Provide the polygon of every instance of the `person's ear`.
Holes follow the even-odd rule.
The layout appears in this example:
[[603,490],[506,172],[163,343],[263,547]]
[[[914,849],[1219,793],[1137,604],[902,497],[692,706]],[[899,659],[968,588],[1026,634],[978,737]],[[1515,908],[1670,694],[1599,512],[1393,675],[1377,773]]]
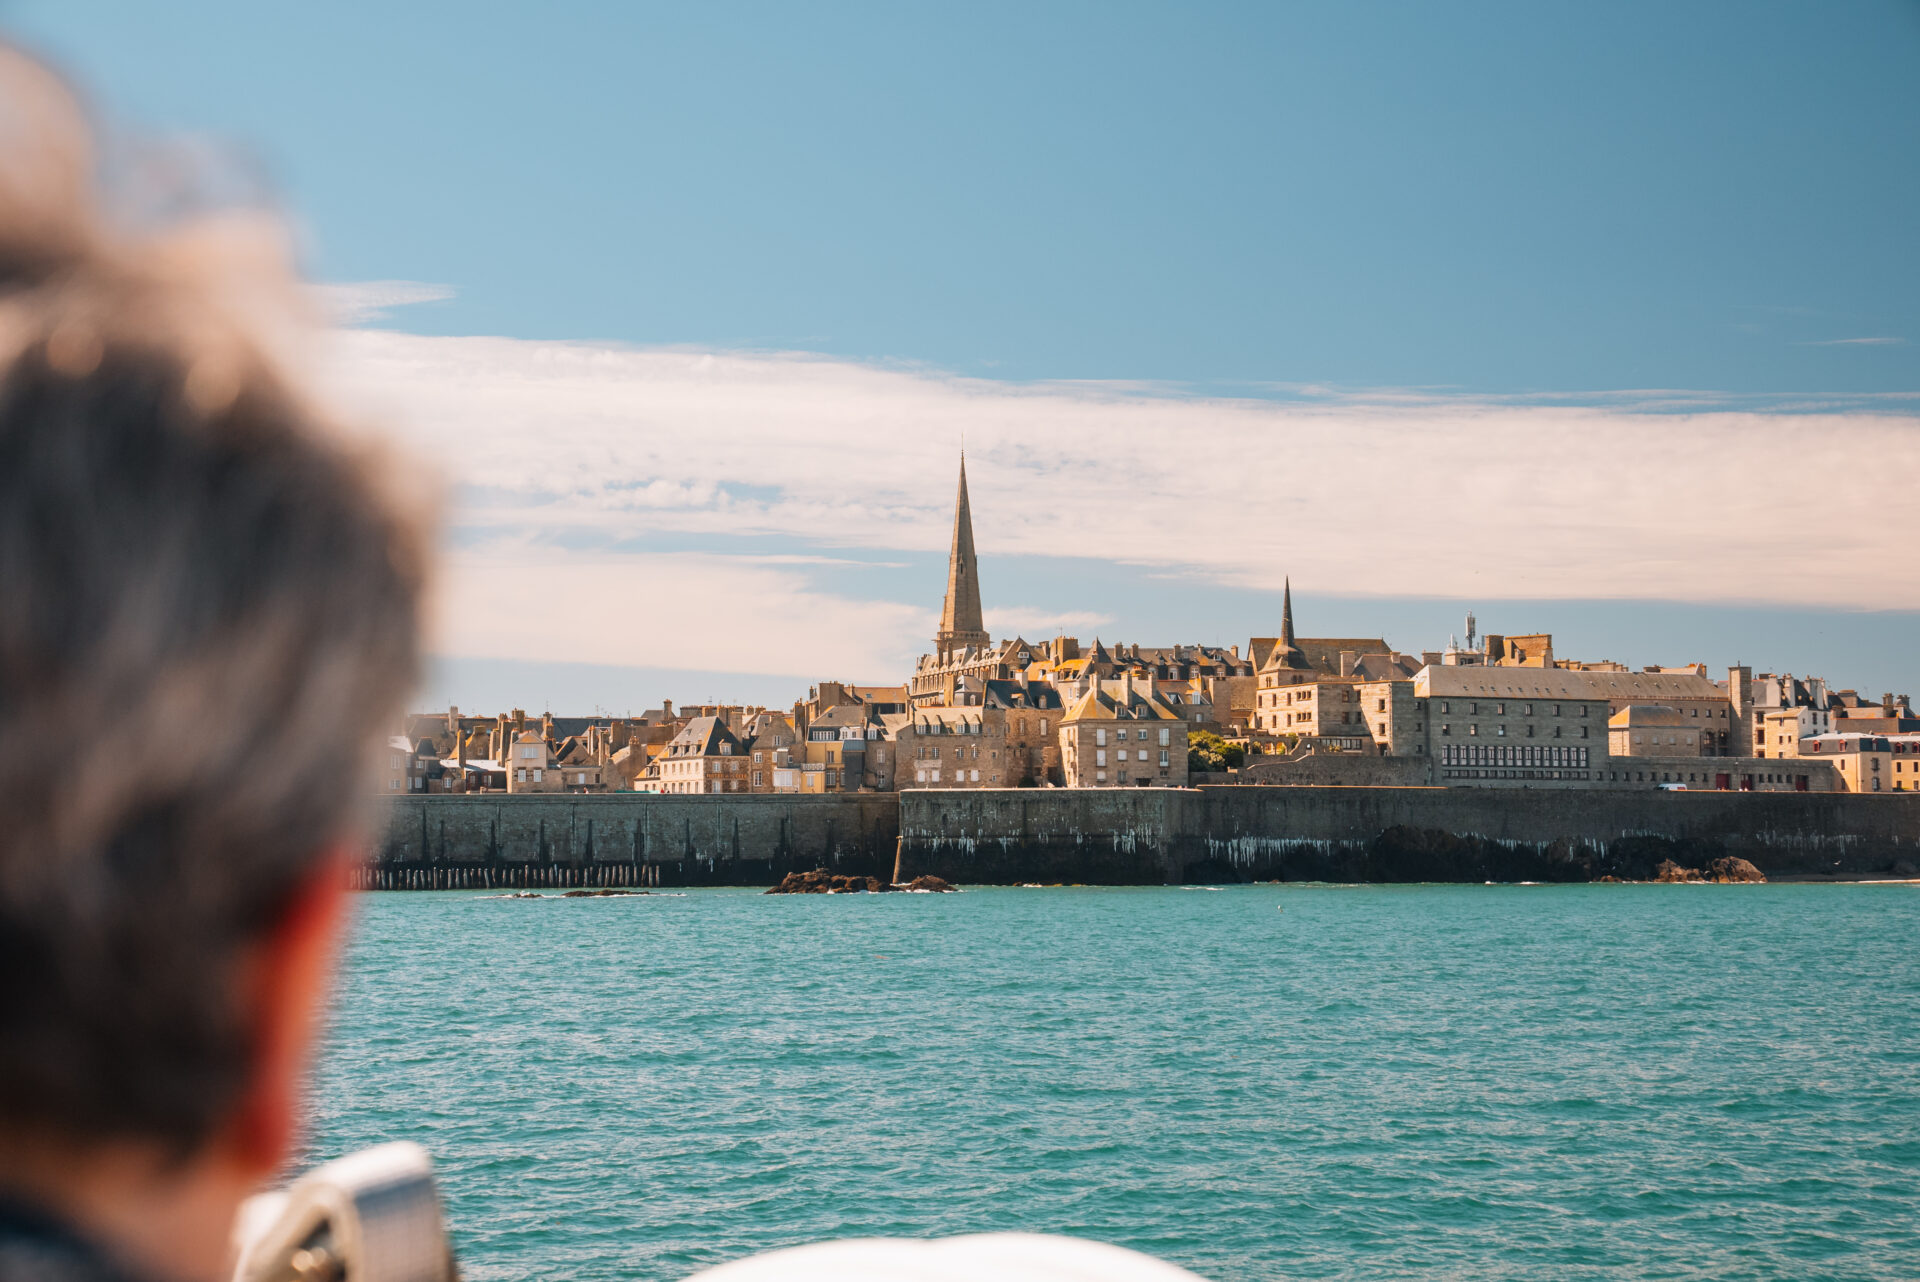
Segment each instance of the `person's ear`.
[[251,1049],[249,1081],[227,1136],[228,1159],[251,1179],[266,1180],[281,1168],[298,1144],[301,1090],[328,997],[347,912],[349,872],[355,860],[348,848],[331,849],[299,884],[274,921],[253,946],[242,984]]

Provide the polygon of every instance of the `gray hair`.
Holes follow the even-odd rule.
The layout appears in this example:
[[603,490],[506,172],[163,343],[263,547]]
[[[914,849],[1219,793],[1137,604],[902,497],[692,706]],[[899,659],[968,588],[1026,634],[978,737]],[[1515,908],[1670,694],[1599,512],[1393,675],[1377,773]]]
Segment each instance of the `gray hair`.
[[266,241],[191,226],[144,238],[112,233],[91,202],[86,127],[72,97],[40,65],[0,46],[0,1133],[38,1131],[77,1141],[133,1136],[189,1152],[229,1116],[251,1068],[239,986],[244,955],[330,850],[363,834],[376,751],[418,675],[418,604],[428,556],[421,525],[383,488],[378,468],[301,395],[274,352],[292,330],[263,319],[261,298],[297,298],[290,276],[231,249]]

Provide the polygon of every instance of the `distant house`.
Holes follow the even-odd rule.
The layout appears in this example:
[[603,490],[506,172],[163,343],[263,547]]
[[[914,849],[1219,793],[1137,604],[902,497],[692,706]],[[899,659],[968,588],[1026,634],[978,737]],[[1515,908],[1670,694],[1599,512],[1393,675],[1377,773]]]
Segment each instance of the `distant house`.
[[749,762],[742,742],[719,715],[694,717],[667,746],[666,752],[657,760],[659,791],[678,794],[693,794],[746,792],[750,787]]

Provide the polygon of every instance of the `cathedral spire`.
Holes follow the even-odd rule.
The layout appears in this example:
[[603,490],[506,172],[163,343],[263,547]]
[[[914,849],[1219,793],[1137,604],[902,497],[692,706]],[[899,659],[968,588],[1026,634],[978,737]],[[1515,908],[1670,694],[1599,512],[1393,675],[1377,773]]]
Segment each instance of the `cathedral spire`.
[[947,587],[940,628],[935,640],[935,648],[938,653],[969,647],[985,647],[990,639],[983,625],[970,507],[963,452],[961,459]]
[[1290,576],[1284,581],[1283,594],[1283,613],[1280,646],[1287,648],[1293,647],[1295,641],[1290,592]]

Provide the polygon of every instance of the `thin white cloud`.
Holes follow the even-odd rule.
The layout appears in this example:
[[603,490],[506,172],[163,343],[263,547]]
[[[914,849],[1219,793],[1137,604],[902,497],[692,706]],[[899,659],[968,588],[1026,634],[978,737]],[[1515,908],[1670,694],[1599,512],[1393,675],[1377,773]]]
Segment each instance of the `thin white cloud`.
[[357,325],[384,318],[390,310],[402,306],[447,300],[456,294],[451,286],[404,280],[381,280],[358,282],[310,285],[325,314],[336,324]]
[[1062,634],[1086,634],[1114,624],[1115,618],[1109,614],[1085,611],[1066,611],[1017,606],[984,609],[983,621],[992,634],[1005,637],[1024,636],[1031,640],[1040,640]]
[[1816,340],[1801,344],[1813,346],[1880,346],[1901,345],[1907,342],[1905,338],[1897,336],[1870,336],[1825,340]]
[[[806,561],[847,549],[943,554],[949,539],[956,455],[964,433],[980,555],[1046,554],[1132,564],[1143,575],[1196,574],[1238,585],[1379,596],[1627,598],[1867,607],[1920,598],[1920,558],[1891,556],[1878,522],[1764,514],[1816,462],[1823,475],[1920,476],[1920,416],[1852,407],[1786,415],[1749,407],[1647,412],[1635,406],[1506,403],[1410,394],[1279,402],[1195,397],[1095,384],[1021,386],[795,355],[722,353],[486,338],[441,338],[341,330],[331,380],[359,418],[378,423],[451,474],[463,546],[490,541],[524,551],[469,565],[455,576],[461,653],[716,668],[871,675],[924,647],[940,585],[910,604],[863,602],[814,590]],[[998,614],[1003,631],[1084,627],[1042,604]],[[661,538],[709,553],[692,559],[612,552]],[[710,554],[739,535],[752,536],[758,562]],[[537,544],[590,551],[524,553]]]
[[615,557],[504,543],[496,548],[464,550],[445,562],[429,616],[433,653],[452,658],[489,658],[768,673],[815,679],[836,674],[852,680],[901,679],[900,658],[935,627],[937,608],[848,598],[813,590],[802,578],[738,558],[697,553]]

